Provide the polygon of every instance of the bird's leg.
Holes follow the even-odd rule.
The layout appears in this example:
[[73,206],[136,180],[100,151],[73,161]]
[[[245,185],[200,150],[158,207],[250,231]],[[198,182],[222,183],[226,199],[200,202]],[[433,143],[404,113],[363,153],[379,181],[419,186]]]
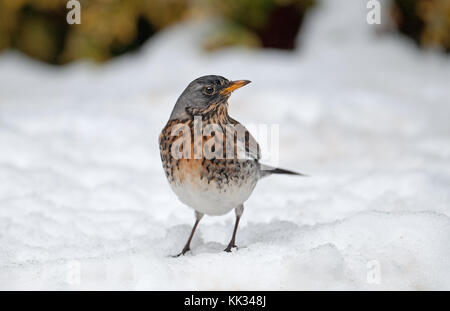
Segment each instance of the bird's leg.
[[173,257],[178,257],[181,255],[183,255],[190,250],[190,244],[193,237],[198,224],[203,216],[203,214],[196,211],[195,213],[196,219],[196,220],[190,235],[183,249],[178,255],[177,255]]
[[229,252],[231,252],[231,250],[233,247],[237,247],[235,244],[235,240],[237,229],[239,224],[240,218],[243,212],[244,207],[242,206],[244,205],[241,205],[235,209],[236,219],[232,237],[227,247],[224,251]]

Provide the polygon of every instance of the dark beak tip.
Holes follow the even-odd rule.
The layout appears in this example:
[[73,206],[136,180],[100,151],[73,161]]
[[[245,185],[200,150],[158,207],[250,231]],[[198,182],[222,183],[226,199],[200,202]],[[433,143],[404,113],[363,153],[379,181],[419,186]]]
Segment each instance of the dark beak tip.
[[238,81],[234,81],[239,87],[237,88],[240,88],[247,85],[251,83],[251,81],[249,80],[236,80]]

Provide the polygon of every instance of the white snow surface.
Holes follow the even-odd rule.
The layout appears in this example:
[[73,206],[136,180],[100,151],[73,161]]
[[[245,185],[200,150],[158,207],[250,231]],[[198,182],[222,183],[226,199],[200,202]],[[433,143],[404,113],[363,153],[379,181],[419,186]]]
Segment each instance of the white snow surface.
[[[0,289],[107,290],[263,290],[441,290],[450,288],[450,58],[436,53],[420,51],[409,41],[389,34],[377,35],[375,27],[367,24],[365,1],[330,0],[322,2],[307,19],[295,52],[233,48],[205,55],[198,46],[208,29],[203,22],[178,25],[153,37],[139,52],[118,58],[103,66],[82,62],[59,68],[43,65],[14,52],[0,54]],[[260,181],[247,203],[237,237],[239,249],[232,253],[222,252],[231,236],[235,213],[219,217],[203,217],[193,242],[192,252],[183,257],[172,258],[183,246],[194,222],[193,211],[179,202],[167,183],[160,162],[157,138],[178,96],[191,80],[204,74],[219,74],[231,79],[248,79],[254,82],[232,95],[229,114],[243,123],[280,124],[280,166],[306,173],[311,177],[272,176]]]

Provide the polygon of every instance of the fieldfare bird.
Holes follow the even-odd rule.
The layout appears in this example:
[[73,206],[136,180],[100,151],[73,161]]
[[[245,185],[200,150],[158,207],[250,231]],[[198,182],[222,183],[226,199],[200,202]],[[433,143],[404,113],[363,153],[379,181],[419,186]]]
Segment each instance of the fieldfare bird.
[[179,255],[183,255],[190,250],[190,243],[199,222],[204,214],[214,216],[223,215],[235,208],[236,218],[232,237],[225,251],[230,252],[235,245],[236,232],[244,209],[244,203],[249,197],[259,179],[272,174],[304,175],[292,171],[266,166],[260,163],[260,149],[258,144],[245,127],[228,115],[228,100],[232,92],[251,82],[246,80],[230,81],[222,76],[208,75],[196,79],[189,84],[178,99],[167,123],[159,137],[160,154],[165,174],[172,189],[182,202],[195,210],[196,220],[187,242]]

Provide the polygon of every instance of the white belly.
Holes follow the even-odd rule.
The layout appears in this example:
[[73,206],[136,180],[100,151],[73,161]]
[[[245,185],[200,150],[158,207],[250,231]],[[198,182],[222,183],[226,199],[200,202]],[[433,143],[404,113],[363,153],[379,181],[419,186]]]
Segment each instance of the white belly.
[[202,182],[194,182],[186,180],[181,184],[170,184],[173,190],[182,202],[200,213],[208,215],[224,215],[245,202],[251,194],[256,184],[257,178],[248,178],[245,182],[227,185],[222,187],[217,187],[216,183],[212,181],[209,185],[206,181]]

